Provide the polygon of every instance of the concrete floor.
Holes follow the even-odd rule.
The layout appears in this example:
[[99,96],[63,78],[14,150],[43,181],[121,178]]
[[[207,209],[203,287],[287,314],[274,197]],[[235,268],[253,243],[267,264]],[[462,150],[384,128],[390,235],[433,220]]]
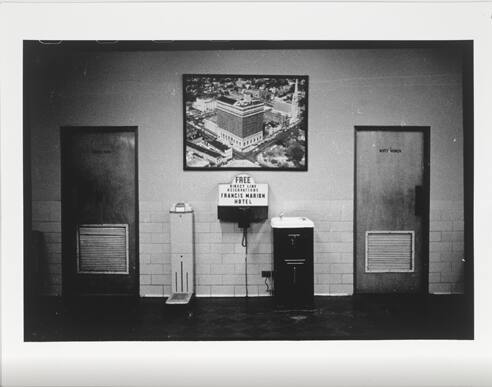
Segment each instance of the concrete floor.
[[269,297],[253,298],[196,298],[186,305],[166,305],[163,298],[128,299],[124,298],[82,298],[69,300],[51,297],[36,300],[31,308],[26,308],[25,329],[25,341],[80,341],[211,340],[314,340],[377,339],[473,339],[471,311],[467,298],[461,295],[397,296],[362,296],[315,297],[315,307],[311,310],[279,310],[274,307],[273,299]]

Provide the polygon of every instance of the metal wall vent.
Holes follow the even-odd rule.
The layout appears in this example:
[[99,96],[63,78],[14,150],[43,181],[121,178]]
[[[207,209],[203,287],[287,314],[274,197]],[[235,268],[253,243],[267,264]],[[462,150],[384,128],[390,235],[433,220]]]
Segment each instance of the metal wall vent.
[[366,231],[366,272],[414,272],[414,231]]
[[89,224],[85,225],[79,225],[77,229],[77,273],[100,274],[128,274],[129,247],[128,242],[128,224],[116,224],[106,225]]

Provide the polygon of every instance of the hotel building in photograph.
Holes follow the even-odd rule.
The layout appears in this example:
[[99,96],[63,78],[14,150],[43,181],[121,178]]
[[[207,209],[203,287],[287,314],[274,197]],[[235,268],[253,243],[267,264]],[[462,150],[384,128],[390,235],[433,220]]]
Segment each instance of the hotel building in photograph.
[[217,99],[217,134],[221,141],[240,151],[261,141],[263,137],[264,103],[260,101],[249,98],[238,100],[223,96]]

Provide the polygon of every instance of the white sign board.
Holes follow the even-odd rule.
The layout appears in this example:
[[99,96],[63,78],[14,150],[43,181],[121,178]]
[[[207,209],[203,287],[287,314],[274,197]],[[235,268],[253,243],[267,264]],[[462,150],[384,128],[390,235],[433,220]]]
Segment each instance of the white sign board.
[[218,206],[268,206],[268,184],[259,184],[255,183],[252,177],[246,174],[241,174],[234,177],[231,183],[227,184],[218,184]]

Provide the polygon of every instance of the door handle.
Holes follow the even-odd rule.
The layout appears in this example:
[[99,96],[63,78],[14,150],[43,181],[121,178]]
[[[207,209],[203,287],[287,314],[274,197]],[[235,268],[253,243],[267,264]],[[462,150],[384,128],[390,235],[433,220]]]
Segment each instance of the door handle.
[[423,187],[421,185],[417,185],[416,187],[415,185],[415,215],[418,216],[423,216],[424,214],[425,200]]

